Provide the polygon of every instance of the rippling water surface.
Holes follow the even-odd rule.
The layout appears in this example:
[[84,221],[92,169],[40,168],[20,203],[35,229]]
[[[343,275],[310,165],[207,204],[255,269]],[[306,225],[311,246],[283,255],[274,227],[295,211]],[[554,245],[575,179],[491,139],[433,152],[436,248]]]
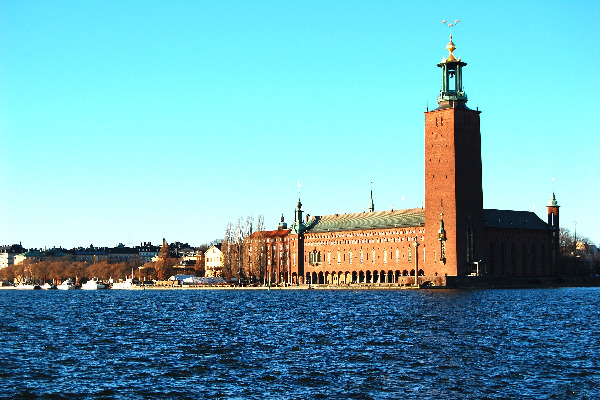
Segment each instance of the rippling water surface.
[[161,291],[0,291],[0,398],[161,398],[292,399],[505,398],[592,399],[600,397],[600,288],[575,288],[561,289],[456,291],[251,291],[231,290]]

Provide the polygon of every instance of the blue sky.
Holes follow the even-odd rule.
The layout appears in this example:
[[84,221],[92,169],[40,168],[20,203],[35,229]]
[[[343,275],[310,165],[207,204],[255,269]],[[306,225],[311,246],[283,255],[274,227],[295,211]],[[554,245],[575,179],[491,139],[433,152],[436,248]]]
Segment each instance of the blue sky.
[[424,110],[435,107],[441,81],[437,64],[446,54],[449,31],[440,20],[462,20],[453,30],[456,52],[466,63],[463,80],[471,108],[480,107],[485,208],[533,210],[545,221],[546,205],[554,188],[561,208],[561,225],[592,239],[600,242],[600,219],[598,211],[600,159],[598,102],[600,51],[598,47],[600,7],[595,1],[456,2],[386,1],[55,1],[5,1],[0,4],[0,164],[2,175],[0,244],[22,243],[26,247],[112,246],[120,243],[179,241],[197,245],[222,237],[227,223],[249,215],[264,215],[267,228],[275,229],[282,213],[292,221],[300,179],[303,208],[312,215],[363,211],[368,205],[372,181],[376,209],[420,207],[424,199]]

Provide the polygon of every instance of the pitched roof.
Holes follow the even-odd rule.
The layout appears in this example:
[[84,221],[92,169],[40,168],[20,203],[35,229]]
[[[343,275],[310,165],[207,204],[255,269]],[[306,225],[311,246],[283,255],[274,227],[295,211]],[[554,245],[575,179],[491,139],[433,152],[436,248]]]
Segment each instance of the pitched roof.
[[394,210],[345,214],[338,214],[312,217],[307,223],[307,232],[314,233],[333,231],[364,230],[367,229],[378,229],[422,226],[425,222],[425,212],[423,208],[413,208],[415,209]]
[[506,210],[490,209],[484,209],[484,228],[491,228],[516,229],[533,229],[544,230],[548,229],[548,225],[537,216],[534,212]]
[[287,236],[290,232],[292,230],[288,229],[277,229],[279,230],[263,231],[257,231],[251,234],[249,237],[254,238],[259,236],[259,234],[263,236],[262,237],[266,238],[283,237]]

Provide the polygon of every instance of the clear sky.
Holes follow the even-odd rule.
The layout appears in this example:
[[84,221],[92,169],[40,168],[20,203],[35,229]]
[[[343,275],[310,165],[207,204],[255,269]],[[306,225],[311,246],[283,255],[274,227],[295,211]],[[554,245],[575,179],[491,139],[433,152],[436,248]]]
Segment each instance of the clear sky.
[[0,169],[3,183],[0,192],[0,244],[20,243],[26,247],[135,245],[148,240],[158,245],[163,238],[197,245],[223,237],[227,223],[249,215],[265,217],[266,228],[276,229],[282,212],[290,223],[300,190],[304,210],[314,215],[361,211],[368,207],[371,182],[376,210],[420,207],[424,199],[424,110],[434,108],[442,81],[438,64],[447,54],[449,30],[440,20],[462,20],[452,31],[458,54],[466,63],[463,80],[471,108],[480,107],[481,119],[484,207],[533,211],[546,221],[546,206],[554,189],[559,203],[561,225],[593,240],[600,241],[600,161],[598,95],[600,87],[600,4],[596,1],[449,2],[445,1],[54,1],[0,1]]

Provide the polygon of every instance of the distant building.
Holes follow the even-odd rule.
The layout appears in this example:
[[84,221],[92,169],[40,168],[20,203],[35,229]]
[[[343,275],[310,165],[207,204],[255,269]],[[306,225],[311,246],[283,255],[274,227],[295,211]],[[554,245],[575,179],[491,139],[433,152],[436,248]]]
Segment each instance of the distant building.
[[109,261],[114,263],[121,262],[127,262],[131,260],[139,260],[139,250],[134,248],[127,247],[123,244],[119,244],[119,245],[113,248],[107,249],[107,255]]
[[[290,255],[289,248],[289,238],[290,230],[282,217],[281,221],[277,230],[267,231],[259,231],[255,232],[245,239],[246,259],[245,261],[248,266],[250,271],[264,271],[267,278],[270,282],[279,283],[288,282],[289,262]],[[291,264],[296,265],[296,260],[294,257]],[[293,257],[297,256],[294,253]]]
[[0,270],[8,267],[14,265],[14,256],[17,254],[13,253],[4,251],[0,253]]
[[141,263],[152,262],[153,258],[158,256],[160,250],[160,246],[152,245],[152,242],[145,242],[139,245],[141,246],[136,247],[138,251]]
[[221,250],[221,244],[217,244],[212,246],[204,253],[205,267],[205,277],[222,277],[223,275],[224,260],[222,251]]
[[35,249],[29,251],[15,255],[14,258],[14,265],[20,265],[27,260],[32,260],[30,261],[37,262],[42,261],[46,259],[46,255],[40,251]]
[[25,250],[19,243],[14,245],[8,245],[0,246],[0,270],[8,267],[14,265],[14,258],[17,254],[26,252]]
[[98,248],[91,246],[88,248],[79,248],[72,250],[74,261],[81,262],[85,262],[91,264],[104,260],[108,259],[107,248]]
[[196,274],[198,254],[197,256],[197,251],[193,250],[188,252],[180,257],[178,262],[173,268],[176,275]]

